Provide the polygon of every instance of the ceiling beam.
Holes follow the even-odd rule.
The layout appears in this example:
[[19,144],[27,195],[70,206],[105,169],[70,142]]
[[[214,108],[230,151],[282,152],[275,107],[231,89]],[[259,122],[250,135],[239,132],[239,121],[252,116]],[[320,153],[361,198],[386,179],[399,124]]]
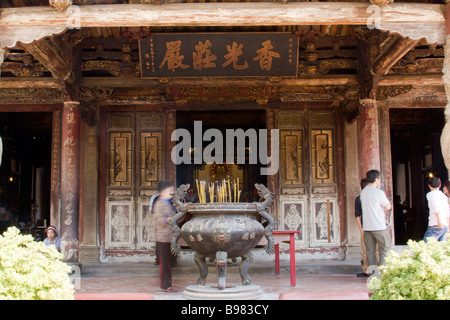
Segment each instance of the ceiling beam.
[[39,61],[52,73],[53,77],[57,79],[62,82],[74,83],[74,74],[71,68],[68,63],[49,42],[48,39],[41,39],[28,44],[22,43],[21,45],[25,51],[31,54]]
[[81,86],[116,87],[132,87],[141,88],[157,86],[203,86],[226,87],[231,85],[242,86],[292,86],[310,86],[333,85],[356,85],[358,80],[356,75],[323,75],[318,77],[284,78],[268,78],[264,77],[260,78],[246,78],[242,79],[228,78],[214,78],[213,82],[210,78],[166,78],[162,81],[155,79],[126,78],[116,77],[83,77],[81,81]]
[[0,89],[16,89],[29,88],[50,89],[60,89],[59,81],[53,78],[19,77],[0,77]]
[[375,56],[372,51],[376,48],[381,48],[380,43],[383,39],[378,38],[369,31],[365,38],[360,38],[358,48],[358,72],[360,83],[360,99],[376,99],[376,94],[379,83],[388,72],[392,66],[396,63],[406,54],[417,45],[420,40],[415,40],[395,35],[393,40],[391,42],[382,52]]
[[389,69],[403,57],[407,53],[415,47],[420,40],[415,40],[407,38],[397,37],[389,47],[383,52],[377,58],[372,65],[370,72],[372,73],[372,75],[380,77],[388,73]]
[[[234,79],[232,84],[242,86],[265,85],[294,86],[319,86],[326,85],[349,86],[358,84],[358,80],[356,75],[338,75],[334,76],[327,76],[287,79],[282,79],[278,82],[274,83],[264,79]],[[96,78],[83,77],[81,81],[81,86],[117,88],[131,87],[134,88],[143,88],[161,85],[158,80],[134,78],[106,77],[94,77]],[[410,75],[385,75],[378,83],[378,87],[387,86],[405,85],[422,86],[443,86],[442,74],[412,74]],[[29,88],[35,88],[60,89],[59,81],[53,78],[19,77],[0,77],[0,89]],[[211,80],[195,79],[189,79],[189,85],[194,86],[211,86]],[[186,85],[188,79],[171,79],[165,86],[179,86]],[[214,86],[227,86],[230,82],[225,79],[215,79]]]
[[[286,4],[271,2],[248,3],[244,2],[233,2],[231,3],[186,3],[155,5],[151,4],[132,4],[90,5],[70,6],[69,10],[61,12],[45,6],[6,8],[0,9],[0,27],[54,26],[85,27],[158,26],[245,26],[258,25],[262,26],[279,25],[366,25],[374,19],[373,11],[367,9],[372,3],[352,2],[293,2]],[[376,17],[379,23],[435,24],[439,22],[445,23],[445,5],[422,3],[393,3],[380,8],[380,16]]]

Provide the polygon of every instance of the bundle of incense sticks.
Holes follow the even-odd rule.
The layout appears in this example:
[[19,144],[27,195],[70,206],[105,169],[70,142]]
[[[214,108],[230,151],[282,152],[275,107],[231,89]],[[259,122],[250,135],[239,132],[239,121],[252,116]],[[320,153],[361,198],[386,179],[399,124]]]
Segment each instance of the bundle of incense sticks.
[[196,184],[199,198],[199,202],[202,203],[206,203],[206,192],[205,187],[206,183],[205,181],[201,181],[199,182],[197,178],[196,180]]
[[196,178],[196,185],[198,193],[199,201],[201,203],[207,203],[206,190],[206,186],[208,187],[209,201],[212,203],[215,197],[217,202],[239,202],[240,200],[241,190],[239,190],[239,178],[237,178],[237,181],[230,182],[230,180],[222,180],[216,183],[208,183],[208,186],[205,180],[200,181]]
[[226,190],[223,185],[223,184],[218,183],[217,186],[216,197],[217,195],[217,202],[227,202],[227,197]]
[[209,185],[208,183],[209,198],[211,203],[214,202],[214,192],[215,186],[214,188],[214,183],[210,183]]

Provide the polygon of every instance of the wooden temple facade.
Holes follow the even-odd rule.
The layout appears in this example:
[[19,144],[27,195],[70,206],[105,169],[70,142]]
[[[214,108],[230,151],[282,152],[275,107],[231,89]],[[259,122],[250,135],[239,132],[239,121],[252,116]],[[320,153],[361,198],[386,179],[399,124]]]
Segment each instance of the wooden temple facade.
[[[447,5],[441,0],[383,3],[359,1],[345,2],[177,0],[160,1],[146,0],[2,0],[0,11],[0,127],[4,150],[1,172],[2,206],[6,211],[14,209],[20,220],[45,219],[60,230],[65,261],[86,263],[149,260],[154,254],[153,222],[148,211],[149,200],[161,180],[194,185],[195,179],[240,178],[244,201],[253,201],[253,183],[264,183],[276,194],[272,214],[276,218],[278,230],[300,230],[296,243],[297,252],[305,257],[342,259],[360,252],[360,234],[354,218],[354,200],[360,190],[359,181],[369,169],[380,169],[382,176],[383,188],[391,200],[398,194],[407,202],[404,208],[408,238],[421,238],[426,218],[426,176],[432,172],[447,181],[450,164],[450,130],[446,123],[449,79],[446,19]],[[251,165],[192,165],[175,165],[170,158],[175,142],[170,138],[176,128],[191,129],[195,120],[202,121],[204,128],[279,129],[279,169],[276,175],[263,176]],[[393,211],[387,216],[393,240],[403,232],[395,223]],[[185,44],[193,42],[189,55],[170,45]],[[37,146],[24,141],[26,133],[35,141],[42,137],[46,140]],[[245,56],[245,50],[259,37],[253,55]],[[36,217],[28,205],[30,199],[40,208]]]

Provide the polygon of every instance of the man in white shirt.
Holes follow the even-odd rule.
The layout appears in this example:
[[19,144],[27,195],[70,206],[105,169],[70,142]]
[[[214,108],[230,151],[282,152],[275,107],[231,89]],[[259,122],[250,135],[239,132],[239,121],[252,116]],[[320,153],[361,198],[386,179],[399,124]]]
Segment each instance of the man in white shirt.
[[382,190],[377,187],[380,185],[380,172],[377,170],[371,170],[367,172],[366,177],[368,184],[361,192],[360,197],[362,209],[362,219],[364,234],[364,241],[366,248],[368,266],[377,265],[376,248],[378,243],[379,259],[379,265],[384,265],[387,252],[390,247],[390,236],[387,227],[385,211],[389,210],[393,207]]
[[427,238],[432,237],[440,241],[445,241],[448,228],[449,207],[448,203],[448,199],[443,192],[439,190],[441,185],[441,180],[437,177],[431,177],[429,181],[429,187],[431,191],[427,193],[426,197],[428,201],[429,213],[429,220],[428,227],[425,233],[423,241],[427,242]]

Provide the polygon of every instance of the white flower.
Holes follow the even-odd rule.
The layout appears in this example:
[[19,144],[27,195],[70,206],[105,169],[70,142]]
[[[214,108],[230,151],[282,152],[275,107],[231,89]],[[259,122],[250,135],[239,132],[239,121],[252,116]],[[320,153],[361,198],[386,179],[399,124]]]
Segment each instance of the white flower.
[[430,239],[429,243],[410,241],[408,243],[410,250],[406,250],[400,254],[390,251],[386,260],[386,264],[383,268],[380,279],[374,280],[369,284],[369,288],[375,289],[371,299],[406,299],[427,300],[431,299],[450,300],[450,247],[449,242],[439,242],[434,239]]
[[72,269],[62,261],[62,255],[52,246],[48,247],[42,242],[37,242],[29,235],[21,235],[19,230],[14,227],[10,227],[0,238],[0,299],[24,299],[28,300],[35,299],[73,299],[74,288],[70,282],[68,272]]

